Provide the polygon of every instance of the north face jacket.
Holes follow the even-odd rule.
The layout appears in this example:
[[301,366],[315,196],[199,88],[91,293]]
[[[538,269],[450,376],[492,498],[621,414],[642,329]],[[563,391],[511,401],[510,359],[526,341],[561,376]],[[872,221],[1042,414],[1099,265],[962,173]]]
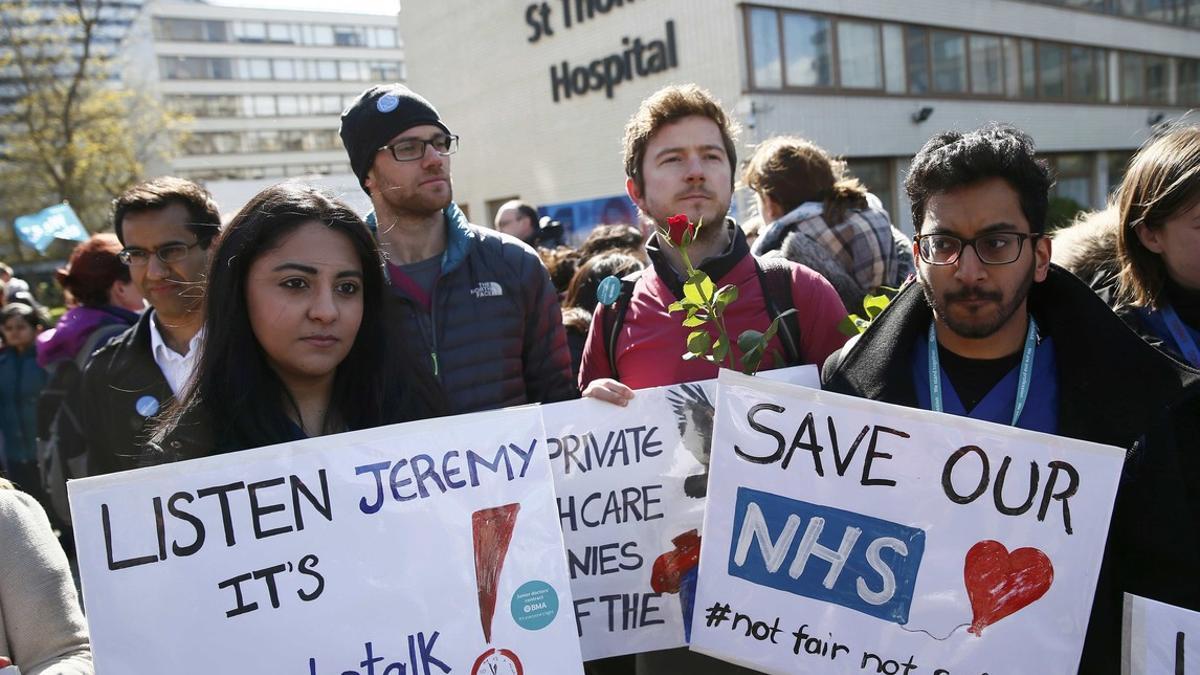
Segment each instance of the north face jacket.
[[421,301],[392,280],[389,307],[389,325],[398,330],[391,338],[397,349],[407,349],[421,356],[443,387],[452,415],[536,402],[545,403],[576,398],[578,393],[571,374],[571,363],[557,295],[545,268],[534,251],[516,238],[470,224],[460,209],[452,203],[444,211],[447,230],[447,246],[442,258],[440,275],[432,289],[428,310]]

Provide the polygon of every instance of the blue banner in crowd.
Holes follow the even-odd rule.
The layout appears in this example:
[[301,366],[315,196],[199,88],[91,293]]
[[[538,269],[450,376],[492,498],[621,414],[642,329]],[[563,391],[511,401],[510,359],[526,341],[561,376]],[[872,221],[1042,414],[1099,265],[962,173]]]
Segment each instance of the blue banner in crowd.
[[14,225],[21,239],[33,247],[40,253],[44,253],[55,239],[61,239],[77,241],[85,241],[89,235],[78,217],[68,204],[62,203],[47,208],[34,214],[17,217]]
[[625,224],[638,227],[637,209],[627,195],[621,195],[553,204],[539,206],[539,213],[561,223],[563,227],[564,243],[573,246],[581,244],[595,227],[602,224]]

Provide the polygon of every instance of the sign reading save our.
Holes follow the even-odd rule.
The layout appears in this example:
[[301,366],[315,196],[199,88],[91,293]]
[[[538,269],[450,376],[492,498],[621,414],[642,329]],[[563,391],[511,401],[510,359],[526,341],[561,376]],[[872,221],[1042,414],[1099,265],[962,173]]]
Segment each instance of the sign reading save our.
[[71,482],[69,487],[85,601],[98,672],[200,674],[217,672],[352,675],[582,673],[581,663],[541,417],[537,408],[523,408],[367,430]]
[[717,392],[717,409],[691,648],[733,662],[774,673],[1062,674],[1076,673],[1124,454],[1119,449],[775,383],[722,371]]

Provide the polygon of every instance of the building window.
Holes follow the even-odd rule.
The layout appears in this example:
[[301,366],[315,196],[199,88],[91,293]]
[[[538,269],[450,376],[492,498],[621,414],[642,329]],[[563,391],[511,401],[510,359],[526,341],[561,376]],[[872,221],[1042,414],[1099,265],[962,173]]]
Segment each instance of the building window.
[[381,48],[396,48],[398,44],[397,34],[395,29],[385,28],[376,28],[371,32],[374,37],[374,42],[373,46]]
[[159,65],[160,73],[163,79],[180,80],[233,79],[233,72],[231,60],[227,58],[184,57],[159,57]]
[[929,92],[929,67],[928,30],[916,27],[905,27],[905,51],[909,93],[922,94]]
[[1120,97],[1122,102],[1135,103],[1166,104],[1168,100],[1169,70],[1171,61],[1165,56],[1129,53],[1120,53],[1121,90]]
[[208,21],[192,19],[166,18],[156,18],[154,25],[154,34],[157,39],[169,41],[216,42],[223,42],[227,41],[225,22],[219,21]]
[[247,22],[243,21],[234,23],[234,31],[236,39],[241,42],[259,43],[266,42],[267,36],[266,24],[263,22]]
[[376,82],[385,81],[390,82],[400,80],[400,67],[398,62],[375,61],[368,64],[369,72],[369,79]]
[[905,71],[898,65],[904,63],[905,48],[902,27],[892,24],[885,24],[882,29],[884,45],[885,62],[893,65],[885,68],[886,86],[886,92],[900,94],[905,93],[907,86],[905,78]]
[[336,26],[332,28],[334,44],[338,46],[343,46],[358,47],[365,46],[365,41],[361,29],[353,27]]
[[273,23],[268,25],[267,38],[271,43],[293,44],[297,41],[293,33],[293,27],[288,24],[279,24]]
[[750,42],[752,46],[752,79],[754,86],[764,88],[782,88],[782,74],[778,14],[773,10],[756,8],[750,10],[749,22],[752,38]]
[[972,35],[969,42],[970,46],[971,88],[972,93],[980,95],[1003,96],[1006,90],[1004,53],[1001,39],[997,37],[977,35]]
[[1082,209],[1093,208],[1094,155],[1079,153],[1077,154],[1065,154],[1050,156],[1049,161],[1056,175],[1056,181],[1051,191],[1051,197],[1070,199]]
[[1177,84],[1178,101],[1180,105],[1189,106],[1195,106],[1200,105],[1200,60],[1192,59],[1178,59]]
[[1039,42],[1037,52],[1038,93],[1040,98],[1053,99],[1063,99],[1066,94],[1066,70],[1064,48],[1056,44]]
[[1107,101],[1108,62],[1107,52],[1099,49],[1077,46],[1072,46],[1069,51],[1069,66],[1070,98],[1079,101]]
[[837,24],[837,42],[840,86],[847,88],[870,89],[883,89],[883,66],[881,58],[880,31],[878,24],[841,20]]
[[961,34],[935,30],[930,32],[933,70],[933,90],[937,93],[949,93],[956,94],[966,92],[966,78],[967,80],[965,37]]
[[784,39],[787,86],[806,87],[829,87],[833,86],[832,69],[832,51],[830,27],[830,19],[797,13],[785,13],[784,18]]

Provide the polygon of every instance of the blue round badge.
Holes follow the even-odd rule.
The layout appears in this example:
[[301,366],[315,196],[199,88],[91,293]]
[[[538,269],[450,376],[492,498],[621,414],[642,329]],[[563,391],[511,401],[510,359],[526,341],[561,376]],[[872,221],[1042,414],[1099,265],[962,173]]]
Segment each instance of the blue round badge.
[[135,409],[139,415],[149,418],[156,414],[160,410],[159,402],[152,396],[147,395],[139,398],[135,404]]
[[388,113],[393,111],[398,107],[399,103],[398,97],[392,94],[385,94],[378,99],[376,104],[377,110],[381,113]]
[[511,601],[511,611],[516,624],[524,629],[533,631],[540,630],[550,625],[556,617],[559,607],[559,601],[556,591],[548,583],[538,580],[532,580],[521,585],[514,594]]
[[615,276],[609,276],[601,281],[597,289],[597,299],[601,304],[608,305],[613,305],[617,300],[621,291],[621,281]]

